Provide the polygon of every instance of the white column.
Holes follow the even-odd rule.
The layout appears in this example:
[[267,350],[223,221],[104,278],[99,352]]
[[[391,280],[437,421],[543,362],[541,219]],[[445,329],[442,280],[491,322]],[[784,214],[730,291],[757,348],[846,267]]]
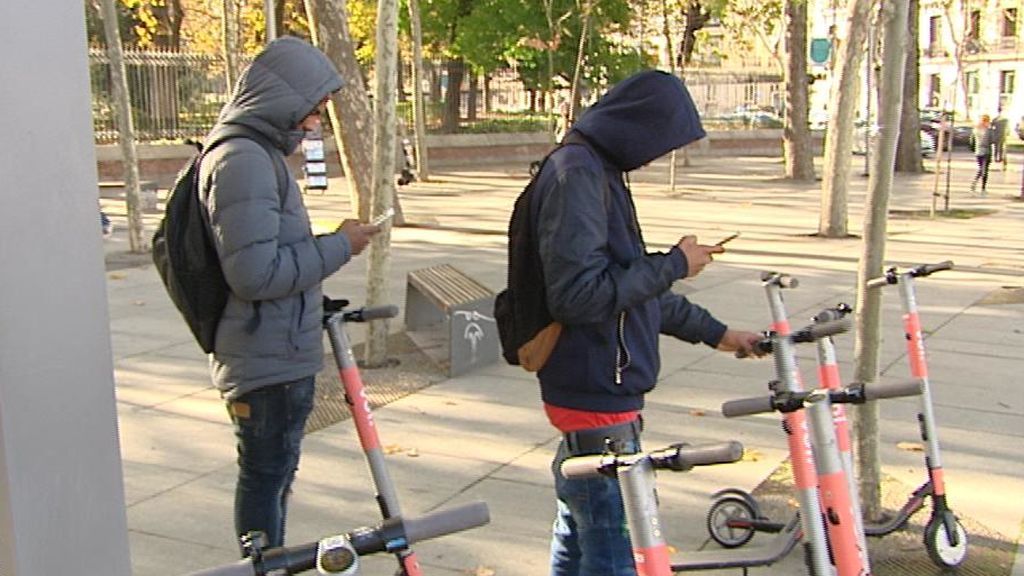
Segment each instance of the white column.
[[15,576],[74,574],[130,575],[124,494],[118,440],[92,126],[83,5],[81,0],[0,0],[0,183],[0,271],[0,575]]

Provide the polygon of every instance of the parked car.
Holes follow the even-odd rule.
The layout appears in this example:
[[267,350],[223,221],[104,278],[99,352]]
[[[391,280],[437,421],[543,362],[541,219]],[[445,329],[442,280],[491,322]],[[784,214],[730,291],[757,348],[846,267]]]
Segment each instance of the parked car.
[[947,150],[951,147],[969,147],[973,131],[972,127],[966,124],[956,125],[954,115],[950,112],[935,108],[925,108],[920,110],[920,129],[930,134],[937,143],[943,120],[946,124],[943,139]]
[[[865,122],[860,121],[855,124],[852,149],[853,153],[859,155],[864,155],[866,152],[865,145],[868,144],[867,139],[870,138],[870,144],[873,145],[879,134],[879,126],[874,124],[869,128]],[[934,137],[922,128],[919,132],[921,152],[923,156],[927,157],[933,155],[936,151],[936,142]]]
[[749,129],[764,128],[782,128],[784,124],[783,120],[772,107],[766,106],[739,106],[731,113],[723,115],[722,119],[729,123],[740,127]]

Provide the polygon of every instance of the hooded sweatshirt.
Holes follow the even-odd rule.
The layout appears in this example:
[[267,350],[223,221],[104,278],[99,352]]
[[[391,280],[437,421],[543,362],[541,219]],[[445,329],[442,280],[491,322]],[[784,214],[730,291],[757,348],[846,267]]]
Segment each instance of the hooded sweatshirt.
[[624,412],[642,409],[644,394],[654,388],[660,367],[658,333],[670,334],[685,341],[716,346],[727,328],[703,309],[670,290],[672,283],[683,276],[688,267],[684,254],[675,245],[666,252],[647,252],[624,174],[642,166],[672,150],[702,138],[705,134],[691,96],[678,78],[659,71],[643,71],[617,84],[579,119],[567,138],[568,143],[553,152],[538,176],[534,212],[548,304],[552,317],[563,324],[563,331],[547,363],[538,373],[543,401],[550,406],[592,412]]
[[214,241],[231,294],[217,329],[215,351],[210,357],[212,380],[225,398],[232,400],[254,389],[316,375],[323,363],[321,281],[348,261],[352,251],[346,236],[338,233],[314,237],[298,185],[289,170],[285,189],[279,189],[278,170],[288,170],[283,158],[294,151],[304,135],[298,124],[329,94],[341,88],[342,80],[324,53],[305,42],[290,36],[271,41],[241,76],[229,103],[222,109],[218,122],[206,139],[210,143],[227,125],[241,125],[258,133],[273,146],[270,153],[257,141],[239,136],[222,142],[205,155],[200,168],[200,192],[209,214]]

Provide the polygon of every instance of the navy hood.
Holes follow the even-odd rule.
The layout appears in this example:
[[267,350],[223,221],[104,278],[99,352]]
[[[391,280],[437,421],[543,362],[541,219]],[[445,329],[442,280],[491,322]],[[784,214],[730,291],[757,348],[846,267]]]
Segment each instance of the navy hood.
[[287,155],[293,152],[304,135],[298,125],[326,96],[342,88],[342,79],[333,65],[323,52],[307,42],[294,37],[281,37],[268,44],[241,75],[229,102],[222,110],[218,121],[222,124],[241,124],[256,130],[263,134]]
[[687,89],[680,79],[665,72],[648,70],[636,74],[618,83],[584,113],[572,128],[602,152],[604,157],[625,173],[645,165],[671,151],[706,136],[695,105]]

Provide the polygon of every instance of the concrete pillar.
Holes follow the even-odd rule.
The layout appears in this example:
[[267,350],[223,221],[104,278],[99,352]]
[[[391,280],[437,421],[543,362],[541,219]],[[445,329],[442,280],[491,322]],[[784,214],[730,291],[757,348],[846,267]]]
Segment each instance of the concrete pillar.
[[0,575],[11,576],[74,574],[131,575],[122,473],[119,451],[93,137],[83,8],[81,0],[3,0],[0,5],[0,213],[4,222],[0,226],[0,376]]

